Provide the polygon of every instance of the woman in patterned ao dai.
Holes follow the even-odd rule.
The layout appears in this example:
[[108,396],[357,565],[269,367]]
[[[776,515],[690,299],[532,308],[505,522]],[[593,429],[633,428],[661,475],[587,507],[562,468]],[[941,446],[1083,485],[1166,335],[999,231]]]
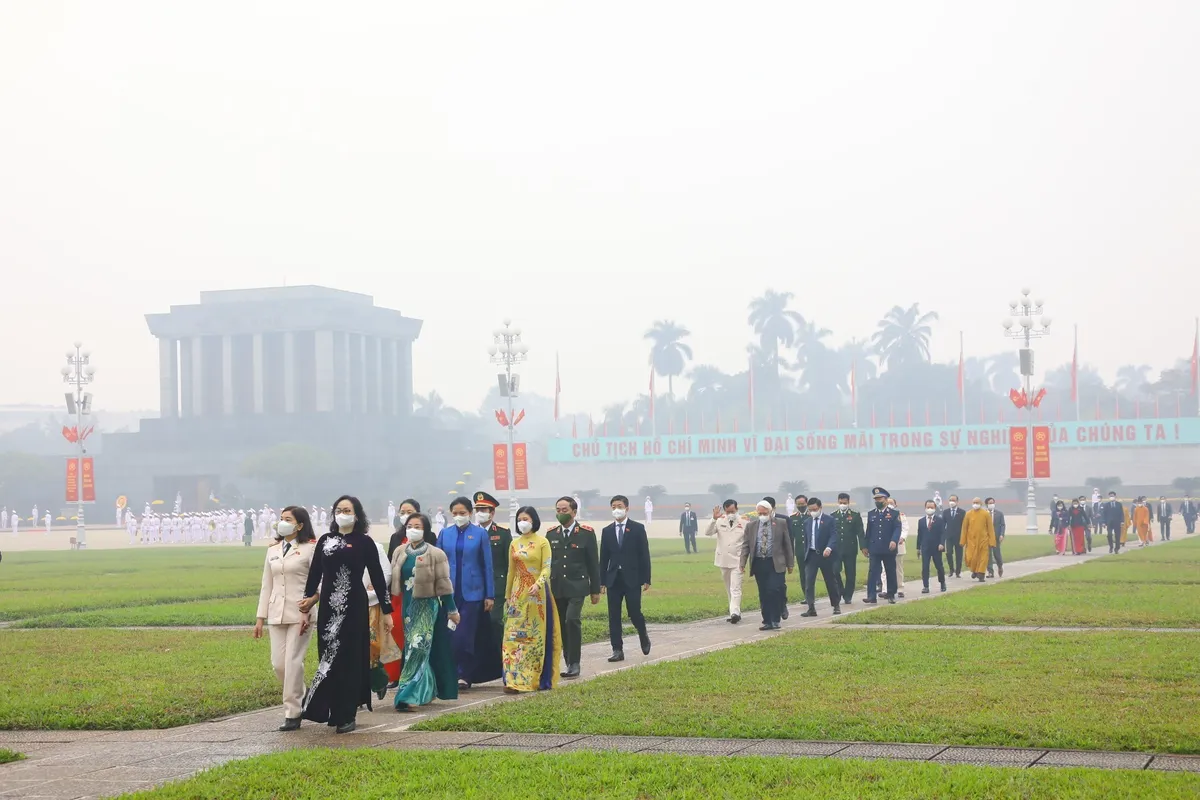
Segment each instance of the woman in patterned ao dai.
[[551,548],[547,539],[539,534],[540,520],[535,508],[527,506],[518,510],[516,527],[520,535],[512,541],[509,553],[509,565],[505,598],[505,624],[503,644],[503,659],[505,691],[509,693],[527,692],[551,689],[557,685],[559,674],[556,666],[561,659],[562,643],[557,611],[550,589],[552,558]]
[[367,534],[369,523],[358,498],[343,496],[335,503],[333,528],[318,541],[306,584],[305,597],[299,604],[304,614],[317,602],[317,586],[321,587],[317,626],[319,662],[312,682],[304,699],[302,717],[315,722],[326,722],[340,733],[354,731],[357,708],[363,704],[371,709],[370,668],[370,638],[367,595],[362,576],[365,569],[379,602],[385,634],[390,634],[392,623],[388,576],[383,573],[376,544]]

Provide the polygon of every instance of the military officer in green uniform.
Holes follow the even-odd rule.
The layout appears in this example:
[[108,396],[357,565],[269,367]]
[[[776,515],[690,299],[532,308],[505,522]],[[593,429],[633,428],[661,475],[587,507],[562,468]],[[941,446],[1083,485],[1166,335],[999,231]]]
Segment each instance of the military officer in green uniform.
[[[786,518],[794,553],[804,553],[804,521],[809,519],[807,513],[807,497],[802,494],[795,498],[795,512]],[[798,569],[801,586],[800,595],[803,600],[806,592],[804,569]],[[787,594],[785,585],[785,603],[782,618],[788,619],[787,604]],[[774,503],[774,498],[767,498],[770,502]]]
[[497,524],[493,519],[499,502],[487,492],[477,491],[474,496],[475,521],[487,534],[491,550],[494,586],[496,587],[497,599],[490,613],[491,633],[498,658],[503,640],[505,616],[505,606],[507,599],[499,596],[507,584],[509,564],[509,553],[512,537],[510,529]]
[[838,529],[838,554],[837,558],[840,568],[834,565],[841,581],[842,601],[847,605],[851,604],[855,586],[857,561],[860,550],[866,547],[863,521],[860,513],[850,508],[850,494],[843,492],[838,495],[838,508],[832,514]]
[[584,599],[590,596],[591,603],[596,606],[600,599],[600,577],[598,543],[594,529],[577,522],[578,505],[572,496],[563,496],[556,502],[556,517],[559,524],[545,533],[552,550],[551,588],[563,630],[563,655],[567,670],[560,674],[564,678],[578,678],[580,673],[582,627],[581,620]]

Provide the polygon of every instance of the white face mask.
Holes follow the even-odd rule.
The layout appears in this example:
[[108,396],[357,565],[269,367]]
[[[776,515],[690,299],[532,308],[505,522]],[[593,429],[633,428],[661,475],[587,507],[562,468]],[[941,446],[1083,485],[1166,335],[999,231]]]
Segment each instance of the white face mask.
[[283,521],[277,522],[276,530],[277,536],[281,538],[286,538],[294,534],[296,527],[294,523]]
[[928,516],[932,516],[935,514],[936,510],[935,508],[926,508],[924,513]]
[[987,507],[988,507],[989,510],[994,510],[995,508],[995,504],[993,503],[989,503]]
[[981,504],[977,503],[973,503],[972,506],[973,509],[977,510],[981,508]]
[[355,521],[355,516],[352,514],[345,514],[339,513],[335,515],[335,521],[339,528],[352,528]]
[[844,503],[839,503],[838,506],[839,511],[845,511],[848,509],[848,505]]
[[521,534],[525,534],[529,533],[532,529],[532,522],[529,520],[519,520],[517,524],[518,529]]
[[410,543],[417,543],[423,541],[424,537],[424,532],[422,528],[416,527],[418,528],[407,528],[406,532],[407,538]]
[[475,522],[482,527],[489,525],[491,521],[491,512],[477,511],[475,514]]
[[733,522],[737,520],[738,516],[737,512],[730,512],[725,514],[728,521]]
[[625,519],[627,512],[624,508],[613,508],[612,511],[613,518],[619,521]]
[[771,518],[769,515],[759,514],[758,518],[761,524],[767,524],[770,522]]
[[467,515],[463,514],[464,515],[454,515],[453,519],[456,526],[461,527],[459,528],[465,527],[470,523],[470,519]]
[[952,508],[956,508],[958,504],[959,503],[955,500],[950,500],[948,504]]
[[810,516],[814,518],[814,519],[820,516],[822,511],[818,510],[809,510],[809,512]]

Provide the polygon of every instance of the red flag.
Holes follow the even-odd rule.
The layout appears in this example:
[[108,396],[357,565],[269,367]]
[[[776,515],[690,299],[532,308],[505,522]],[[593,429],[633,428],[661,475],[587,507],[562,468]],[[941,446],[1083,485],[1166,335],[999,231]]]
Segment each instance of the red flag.
[[721,431],[720,424],[721,417],[719,409],[716,414],[715,428],[715,432],[719,435]]
[[925,424],[927,427],[931,425],[930,410],[930,405],[927,399],[925,406]]
[[591,416],[589,413],[588,438],[594,438],[594,424]]
[[669,435],[674,435],[673,422],[674,417],[673,414],[670,414],[668,420],[668,431]]
[[875,406],[872,402],[871,411],[871,426],[872,428],[876,427],[876,415]]
[[1072,402],[1078,402],[1078,355],[1077,332],[1077,327],[1076,332],[1071,369],[1071,391],[1070,398]]
[[911,399],[908,403],[906,415],[906,427],[912,427],[912,416]]
[[960,330],[960,356],[957,377],[957,387],[961,401],[964,396],[964,367],[963,344],[963,335]]
[[819,416],[819,429],[824,429],[824,415],[822,411]]
[[571,435],[573,439],[578,438],[576,417],[573,414],[572,421],[572,428]]
[[655,376],[653,366],[651,369],[649,387],[649,415],[652,425],[652,430],[655,417],[655,391],[654,380]]
[[1158,396],[1156,394],[1155,399],[1155,417],[1160,419],[1160,401]]
[[1197,319],[1193,350],[1190,363],[1191,375],[1191,392],[1194,396],[1197,392],[1197,383],[1200,376],[1200,320]]
[[769,408],[766,419],[766,428],[767,432],[772,432],[772,416]]
[[684,427],[683,431],[684,435],[690,435],[689,415],[688,411],[685,407]]
[[603,432],[602,434],[604,438],[608,438],[608,420],[606,416],[603,423]]
[[894,413],[894,409],[892,404],[889,400],[889,427],[895,427]]
[[559,365],[559,357],[556,351],[556,378],[555,387],[554,410],[554,421],[557,422],[560,417],[560,406],[561,384]]
[[841,430],[840,417],[840,408],[835,413],[835,428]]
[[857,405],[856,390],[856,361],[852,361],[852,364],[850,378],[850,386],[852,409],[856,409]]
[[525,416],[525,412],[522,408],[515,416],[511,424],[515,427],[519,422],[523,420]]
[[[751,357],[749,363],[748,376],[749,378],[748,383],[750,422],[751,430],[754,430],[755,408],[754,383],[754,367],[753,358]],[[736,431],[736,415],[735,417],[735,433]]]

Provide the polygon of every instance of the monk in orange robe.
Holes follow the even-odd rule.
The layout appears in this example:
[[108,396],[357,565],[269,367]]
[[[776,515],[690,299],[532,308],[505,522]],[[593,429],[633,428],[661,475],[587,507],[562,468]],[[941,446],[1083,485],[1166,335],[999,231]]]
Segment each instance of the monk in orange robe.
[[972,500],[972,509],[966,513],[963,521],[961,539],[964,549],[964,563],[971,572],[972,578],[985,582],[990,548],[996,546],[997,541],[991,514],[983,508],[981,499],[977,497]]
[[1152,535],[1150,525],[1150,509],[1143,496],[1135,503],[1133,511],[1132,520],[1134,528],[1140,541],[1140,547],[1145,547],[1152,539]]

